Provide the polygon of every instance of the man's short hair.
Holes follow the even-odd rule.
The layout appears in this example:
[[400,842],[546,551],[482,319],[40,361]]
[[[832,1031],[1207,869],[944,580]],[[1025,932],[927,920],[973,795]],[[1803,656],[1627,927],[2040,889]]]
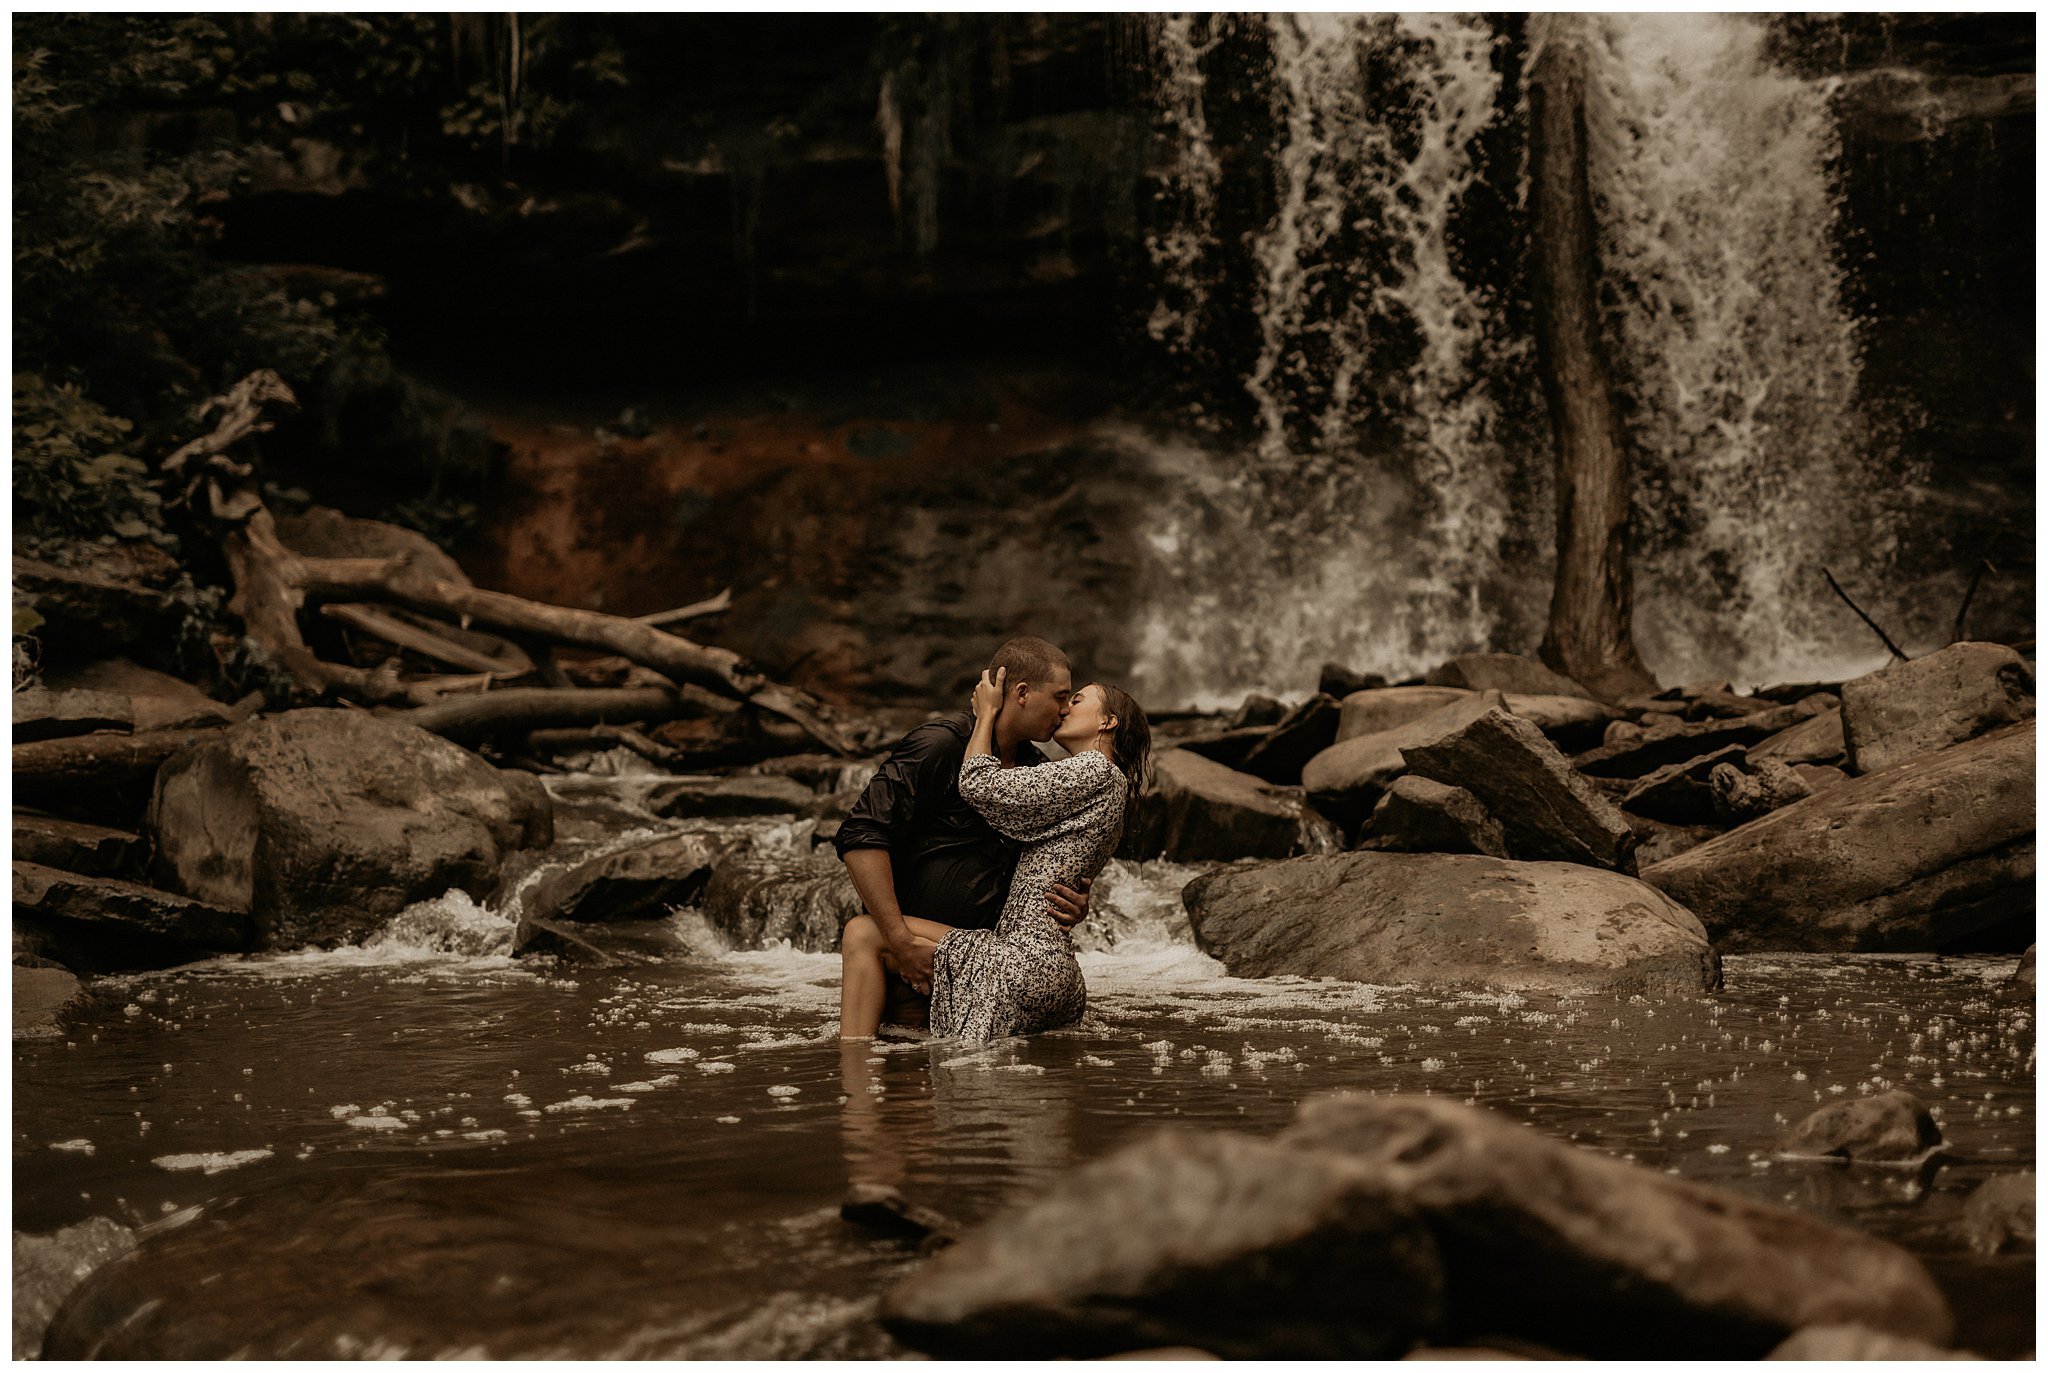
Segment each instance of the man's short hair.
[[1005,687],[1013,687],[1019,682],[1043,684],[1053,669],[1065,669],[1071,674],[1071,666],[1067,657],[1059,647],[1042,638],[1031,636],[1019,636],[1004,642],[993,655],[988,669],[992,678],[998,668],[1006,670]]

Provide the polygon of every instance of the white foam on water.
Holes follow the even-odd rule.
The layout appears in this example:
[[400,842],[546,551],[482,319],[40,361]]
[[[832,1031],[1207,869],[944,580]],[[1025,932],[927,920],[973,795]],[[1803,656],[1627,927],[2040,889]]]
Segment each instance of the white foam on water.
[[542,1108],[546,1113],[555,1114],[616,1109],[631,1109],[636,1103],[635,1098],[596,1099],[584,1093],[566,1100],[548,1104]]
[[47,1147],[54,1151],[84,1154],[89,1156],[96,1153],[96,1146],[88,1137],[51,1142]]
[[270,1147],[229,1152],[194,1153],[160,1156],[150,1160],[156,1167],[175,1172],[197,1171],[209,1175],[238,1168],[272,1157],[274,1152]]

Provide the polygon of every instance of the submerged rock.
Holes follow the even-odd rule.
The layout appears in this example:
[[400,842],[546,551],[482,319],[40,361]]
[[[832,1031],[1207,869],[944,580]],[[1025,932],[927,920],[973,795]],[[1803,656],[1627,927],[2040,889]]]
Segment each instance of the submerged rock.
[[1882,1331],[1858,1324],[1813,1325],[1797,1331],[1764,1356],[1770,1360],[1886,1361],[1975,1360],[1980,1356],[1964,1351],[1954,1350],[1916,1338]]
[[1830,788],[1644,870],[1643,878],[1697,914],[1724,952],[1776,950],[1903,952],[1934,950],[2033,909],[2035,723],[2028,721]]
[[945,1358],[1088,1356],[1168,1345],[1192,1345],[1227,1358],[1384,1358],[1397,1355],[1435,1328],[1441,1317],[1442,1276],[1428,1232],[1379,1188],[1371,1172],[1339,1157],[1296,1152],[1271,1142],[1214,1132],[1160,1133],[1061,1177],[1047,1193],[1000,1214],[889,1292],[881,1308],[884,1325],[911,1347]]
[[1940,1345],[1950,1338],[1954,1322],[1938,1287],[1917,1260],[1889,1243],[1812,1217],[1549,1139],[1496,1113],[1438,1098],[1343,1095],[1307,1101],[1279,1141],[1308,1155],[1337,1153],[1370,1169],[1379,1189],[1423,1219],[1436,1239],[1447,1280],[1447,1332],[1454,1336],[1501,1332],[1588,1357],[1757,1358],[1806,1325],[1851,1322]]
[[553,832],[551,803],[535,777],[497,769],[463,748],[424,731],[357,711],[308,709],[252,721],[203,739],[173,756],[159,771],[148,826],[157,848],[152,871],[172,887],[216,906],[256,915],[261,948],[333,945],[368,933],[410,903],[457,888],[480,897],[495,887],[507,853],[548,844]]
[[44,1337],[59,1306],[95,1269],[135,1248],[135,1231],[110,1219],[98,1216],[47,1235],[14,1233],[13,1266],[13,1358],[19,1361],[42,1358]]
[[725,858],[717,863],[702,898],[703,917],[736,949],[760,949],[786,940],[798,952],[835,952],[844,923],[862,912],[861,901],[842,863],[828,853],[789,858],[753,854]]
[[1962,1223],[1963,1236],[1973,1252],[1988,1255],[2015,1248],[2032,1248],[2035,1243],[2036,1178],[2032,1171],[1995,1177],[1978,1186],[1965,1202]]
[[1509,854],[1502,826],[1469,791],[1415,775],[1397,778],[1371,814],[1370,830],[1375,848],[1385,851],[1480,854],[1505,859]]
[[1478,856],[1357,852],[1232,865],[1197,878],[1182,891],[1197,945],[1240,977],[1299,975],[1385,984],[1415,982],[1561,991],[1617,990],[1693,994],[1719,986],[1720,962],[1699,923],[1686,910],[1632,877],[1573,864],[1518,862]]
[[1876,1096],[1835,1102],[1817,1109],[1785,1133],[1778,1146],[1785,1153],[1808,1156],[1835,1156],[1851,1160],[1897,1162],[1922,1158],[1943,1143],[1942,1134],[1924,1103],[1906,1091],[1891,1091]]
[[1842,716],[1848,757],[1854,770],[1869,774],[1917,755],[1955,744],[2034,715],[2034,677],[2016,651],[2002,645],[1964,641],[1913,660],[1897,663],[1842,685]]
[[90,877],[26,862],[13,864],[13,900],[16,931],[32,933],[37,951],[71,968],[98,972],[165,967],[213,953],[246,951],[256,946],[256,928],[248,913],[224,909],[122,879]]
[[1470,791],[1502,825],[1510,851],[1519,859],[1575,862],[1633,874],[1635,838],[1624,816],[1575,770],[1535,726],[1499,708],[1430,743],[1401,750],[1411,773]]
[[12,989],[13,1034],[17,1038],[48,1038],[57,1035],[60,1017],[81,991],[80,979],[61,967],[18,964],[13,966]]
[[1249,857],[1283,857],[1324,845],[1335,846],[1326,822],[1305,804],[1299,790],[1275,785],[1182,749],[1169,749],[1155,755],[1152,788],[1143,796],[1138,814],[1137,852],[1183,862],[1230,860]]

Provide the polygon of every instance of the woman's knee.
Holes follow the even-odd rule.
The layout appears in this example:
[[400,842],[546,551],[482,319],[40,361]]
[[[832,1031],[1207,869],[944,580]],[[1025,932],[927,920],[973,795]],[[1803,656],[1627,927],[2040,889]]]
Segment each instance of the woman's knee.
[[842,932],[842,954],[855,955],[865,956],[879,953],[883,944],[878,924],[869,916],[864,914],[855,917],[847,923]]

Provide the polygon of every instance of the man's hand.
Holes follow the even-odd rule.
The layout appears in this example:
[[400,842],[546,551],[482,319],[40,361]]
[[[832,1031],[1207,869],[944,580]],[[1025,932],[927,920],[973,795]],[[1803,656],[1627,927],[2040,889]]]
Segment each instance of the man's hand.
[[1087,918],[1093,879],[1081,878],[1071,887],[1065,884],[1054,884],[1047,893],[1048,911],[1062,927],[1072,928]]
[[891,945],[890,950],[894,970],[919,994],[928,996],[931,992],[933,974],[932,961],[937,942],[913,933],[904,945]]

